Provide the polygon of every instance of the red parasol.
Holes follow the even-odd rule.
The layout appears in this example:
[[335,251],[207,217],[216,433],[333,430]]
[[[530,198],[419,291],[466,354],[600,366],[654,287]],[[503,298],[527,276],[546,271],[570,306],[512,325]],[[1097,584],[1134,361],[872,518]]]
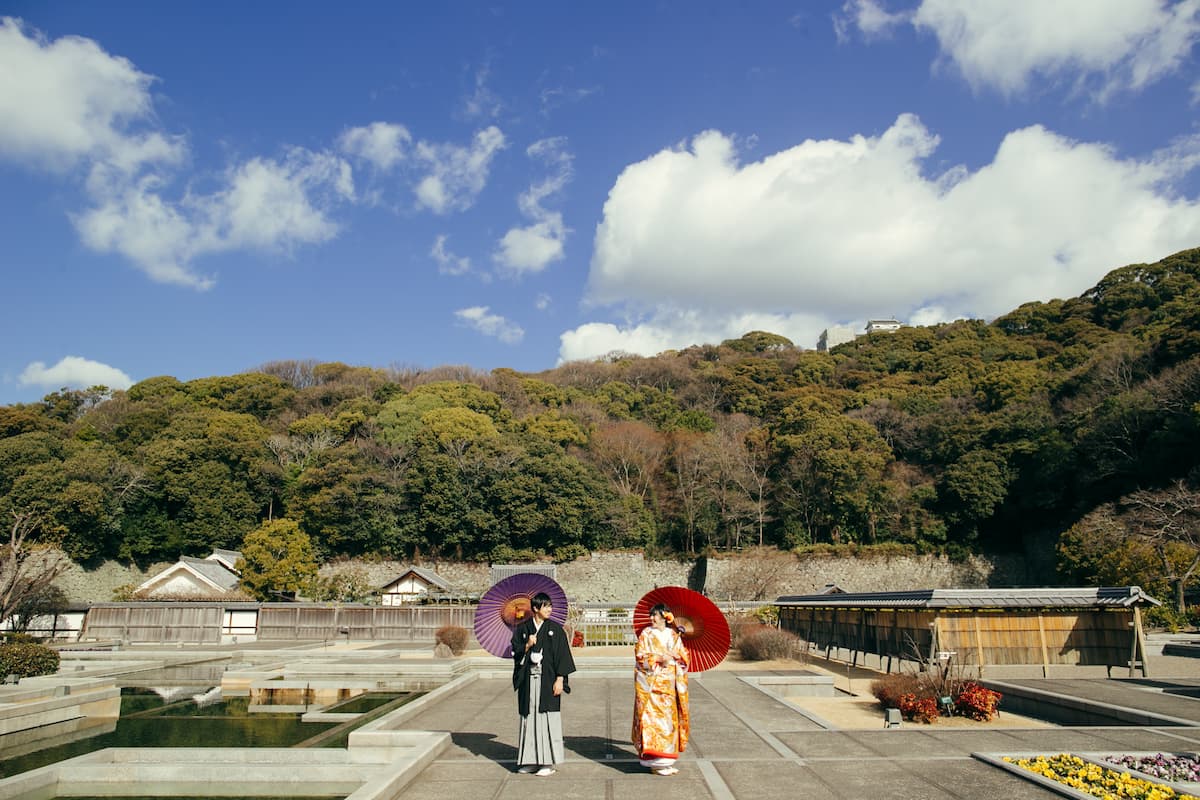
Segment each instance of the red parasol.
[[519,573],[499,581],[486,591],[481,599],[475,615],[474,633],[481,646],[490,654],[503,658],[512,657],[511,638],[516,626],[531,615],[531,599],[536,593],[545,592],[551,599],[552,607],[551,618],[561,624],[565,622],[568,608],[565,592],[559,584],[550,577],[534,573]]
[[667,605],[674,615],[673,624],[680,629],[684,643],[691,657],[688,667],[689,672],[699,672],[713,668],[723,660],[729,651],[731,640],[729,627],[724,615],[711,600],[697,592],[677,586],[655,588],[640,599],[635,607],[633,622],[635,633],[640,634],[643,628],[650,625],[650,608],[659,603]]

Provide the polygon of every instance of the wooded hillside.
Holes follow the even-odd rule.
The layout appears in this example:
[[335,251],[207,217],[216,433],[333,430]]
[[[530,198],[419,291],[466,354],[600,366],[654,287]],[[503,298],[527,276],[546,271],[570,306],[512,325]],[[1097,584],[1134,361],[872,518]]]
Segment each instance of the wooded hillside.
[[970,321],[865,336],[825,353],[800,349],[782,337],[764,332],[647,358],[618,354],[530,375],[500,368],[486,375],[467,368],[383,369],[301,361],[270,363],[247,373],[188,381],[157,376],[123,391],[61,390],[36,403],[0,407],[0,512],[37,510],[75,560],[128,559],[142,563],[240,546],[244,535],[269,518],[291,517],[311,537],[321,557],[370,554],[405,559],[423,555],[504,561],[544,553],[565,559],[591,549],[644,548],[653,553],[722,551],[753,545],[886,544],[921,551],[1053,549],[1060,535],[1088,513],[1137,491],[1196,487],[1200,454],[1200,254],[1197,248],[1151,264],[1118,268],[1079,298],[1027,304],[992,322]]

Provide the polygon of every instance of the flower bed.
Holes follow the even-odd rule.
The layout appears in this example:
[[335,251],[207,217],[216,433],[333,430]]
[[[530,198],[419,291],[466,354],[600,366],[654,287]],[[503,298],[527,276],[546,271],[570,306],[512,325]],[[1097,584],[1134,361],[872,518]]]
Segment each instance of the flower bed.
[[1105,766],[1078,756],[1064,753],[1052,756],[1039,755],[1023,758],[1003,757],[1002,761],[1016,766],[1044,779],[1050,780],[1086,795],[1104,798],[1130,798],[1134,800],[1200,800],[1193,795],[1181,793],[1166,785]]
[[1162,779],[1173,782],[1200,783],[1200,758],[1189,754],[1168,754],[1158,753],[1154,755],[1133,756],[1135,755],[1111,756],[1104,757],[1106,762],[1141,773],[1151,778]]
[[939,685],[930,675],[891,674],[871,683],[871,691],[884,708],[898,708],[905,719],[928,723],[936,722],[943,710],[938,697],[949,697],[950,707],[944,710],[980,721],[989,721],[998,714],[998,708],[1002,695],[973,681],[946,681]]

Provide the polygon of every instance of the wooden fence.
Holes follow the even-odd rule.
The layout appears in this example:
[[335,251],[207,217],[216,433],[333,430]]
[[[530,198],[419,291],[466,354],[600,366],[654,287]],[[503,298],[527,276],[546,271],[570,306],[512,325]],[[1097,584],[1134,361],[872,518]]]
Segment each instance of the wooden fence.
[[93,606],[86,613],[79,639],[117,640],[124,642],[181,643],[194,644],[220,644],[224,608],[221,604],[199,603],[124,603]]
[[[326,604],[229,604],[194,602],[161,603],[143,602],[103,604],[90,607],[79,639],[116,640],[132,643],[168,643],[217,644],[230,635],[267,641],[315,641],[336,639],[433,643],[435,630],[446,625],[456,625],[472,630],[476,607],[443,605],[377,606]],[[241,622],[233,629],[228,621],[235,610],[241,616],[257,612],[257,626],[250,627]]]
[[1144,664],[1144,646],[1141,641],[1139,609],[1126,607],[1100,609],[906,610],[858,608],[784,607],[780,607],[780,625],[817,649],[851,651],[855,663],[860,655],[874,654],[891,669],[893,660],[930,661],[953,652],[955,661],[983,668],[990,665],[1041,665],[1044,673],[1050,665],[1093,665],[1130,667]]
[[433,605],[375,606],[355,605],[287,604],[264,604],[259,611],[258,639],[264,641],[303,640],[332,640],[340,637],[355,641],[392,641],[433,643],[436,630],[447,625],[457,625],[472,631],[474,623],[475,606]]
[[[165,643],[218,644],[236,637],[242,641],[386,641],[434,644],[436,629],[453,624],[473,632],[476,604],[409,604],[393,606],[323,603],[128,602],[92,605],[84,619],[79,639],[114,640],[130,643]],[[582,634],[584,646],[632,645],[636,640],[632,624],[634,602],[619,604],[580,604],[569,624]],[[757,608],[758,603],[742,603],[723,606],[726,614]]]

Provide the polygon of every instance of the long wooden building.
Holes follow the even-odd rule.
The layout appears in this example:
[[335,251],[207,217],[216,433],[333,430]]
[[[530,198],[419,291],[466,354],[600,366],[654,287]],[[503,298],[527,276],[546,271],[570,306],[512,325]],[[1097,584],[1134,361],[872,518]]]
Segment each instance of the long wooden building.
[[939,589],[870,593],[829,592],[813,595],[783,596],[776,599],[781,627],[807,642],[810,648],[850,650],[855,664],[860,656],[876,655],[889,672],[894,661],[907,660],[927,663],[950,662],[978,667],[981,676],[988,665],[1040,665],[1045,676],[1052,665],[1097,665],[1128,668],[1131,677],[1137,668],[1148,676],[1141,608],[1161,603],[1136,586],[1087,588]]

